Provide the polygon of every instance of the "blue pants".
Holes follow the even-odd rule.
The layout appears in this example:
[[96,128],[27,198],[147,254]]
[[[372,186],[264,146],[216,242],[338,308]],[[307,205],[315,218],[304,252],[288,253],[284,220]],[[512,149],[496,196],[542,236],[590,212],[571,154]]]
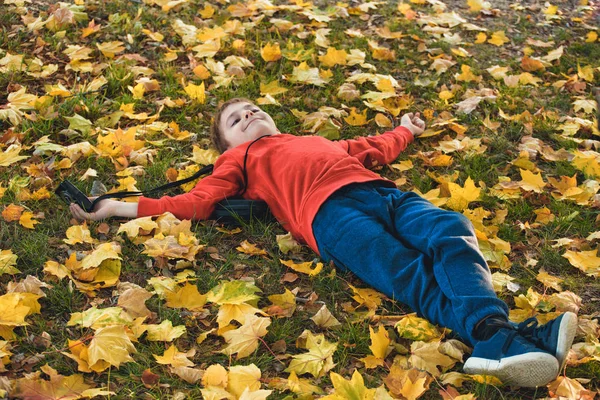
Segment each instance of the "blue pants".
[[493,314],[508,315],[508,307],[493,291],[489,269],[479,249],[472,225],[466,217],[459,213],[441,209],[412,192],[403,192],[394,188],[387,188],[376,182],[348,185],[338,190],[322,205],[313,222],[313,230],[322,259],[327,262],[333,261],[338,268],[351,271],[369,285],[389,297],[410,306],[416,313],[435,324],[449,328],[473,346],[477,341],[472,337],[473,327],[483,318]]

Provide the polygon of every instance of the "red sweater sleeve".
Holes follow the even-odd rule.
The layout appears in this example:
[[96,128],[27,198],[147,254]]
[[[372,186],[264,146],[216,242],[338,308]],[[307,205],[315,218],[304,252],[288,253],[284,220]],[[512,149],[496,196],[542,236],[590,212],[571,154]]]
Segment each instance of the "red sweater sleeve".
[[392,131],[388,131],[380,135],[371,137],[361,137],[356,139],[346,140],[342,140],[335,142],[352,156],[358,159],[366,168],[371,168],[377,165],[387,164],[395,160],[398,156],[414,139],[412,132],[408,129],[402,126],[398,126]]
[[146,197],[140,197],[138,205],[137,217],[159,215],[165,212],[170,212],[180,219],[191,219],[198,220],[207,219],[213,212],[216,204],[223,199],[235,196],[239,191],[243,183],[243,176],[241,166],[233,159],[226,160],[219,166],[222,156],[217,162],[212,174],[201,179],[193,189],[187,193],[175,196],[164,196],[158,199],[154,199]]

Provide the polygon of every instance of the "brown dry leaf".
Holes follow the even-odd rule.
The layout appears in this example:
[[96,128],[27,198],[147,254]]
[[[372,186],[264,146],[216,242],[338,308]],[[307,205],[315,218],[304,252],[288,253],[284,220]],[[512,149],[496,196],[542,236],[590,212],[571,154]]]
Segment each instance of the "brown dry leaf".
[[409,362],[413,367],[424,370],[437,377],[442,373],[454,366],[457,361],[440,352],[440,341],[422,342],[419,341],[411,343],[411,355],[409,358]]
[[145,303],[153,294],[142,288],[131,288],[124,291],[119,297],[118,301],[118,305],[124,308],[133,318],[142,317],[148,317],[151,315],[151,311],[146,307]]
[[318,326],[322,328],[333,328],[342,325],[331,313],[328,309],[326,305],[324,304],[319,311],[310,319]]

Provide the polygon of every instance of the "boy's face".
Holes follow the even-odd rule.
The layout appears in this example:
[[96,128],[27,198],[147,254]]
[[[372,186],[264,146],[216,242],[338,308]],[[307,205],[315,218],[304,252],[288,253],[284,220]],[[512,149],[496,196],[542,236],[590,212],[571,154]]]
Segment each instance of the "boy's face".
[[221,113],[220,128],[223,137],[228,144],[228,150],[246,142],[251,141],[265,135],[275,135],[280,133],[270,115],[263,111],[257,106],[251,103],[245,102],[238,102],[230,105]]

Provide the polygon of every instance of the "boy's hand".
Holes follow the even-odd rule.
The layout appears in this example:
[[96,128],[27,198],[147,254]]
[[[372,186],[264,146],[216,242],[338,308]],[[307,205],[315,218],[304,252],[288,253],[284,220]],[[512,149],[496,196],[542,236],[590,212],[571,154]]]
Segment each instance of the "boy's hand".
[[[76,219],[81,220],[92,220],[96,221],[108,218],[114,215],[114,203],[118,203],[117,201],[105,199],[97,203],[95,207],[93,212],[89,213],[83,210],[79,205],[75,203],[71,203],[69,207],[72,214]],[[96,197],[89,197],[89,199],[93,201]]]
[[411,131],[414,136],[418,136],[422,134],[425,130],[425,122],[420,118],[420,113],[418,112],[415,114],[411,113],[405,114],[402,116],[400,125],[405,127]]

